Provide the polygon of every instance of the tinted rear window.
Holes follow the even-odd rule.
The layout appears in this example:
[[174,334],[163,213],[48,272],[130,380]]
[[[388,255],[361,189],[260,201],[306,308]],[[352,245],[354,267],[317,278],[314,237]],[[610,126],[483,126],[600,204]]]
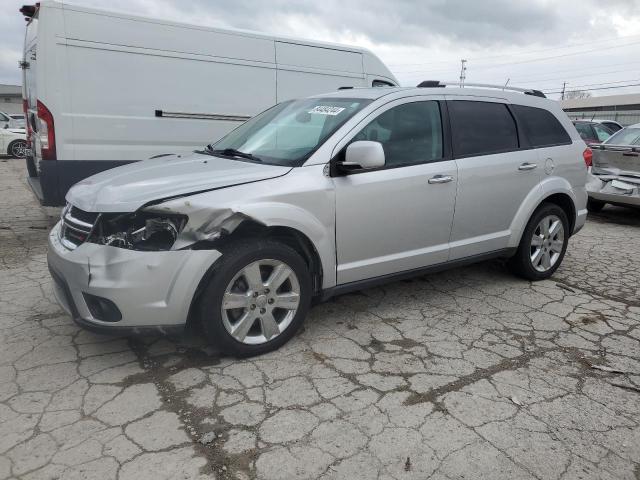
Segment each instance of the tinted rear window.
[[454,154],[458,157],[481,155],[517,150],[519,146],[516,124],[506,105],[499,103],[457,100],[448,102],[450,117],[451,117],[453,146]]
[[513,105],[512,107],[523,131],[532,147],[540,147],[570,144],[572,143],[571,138],[562,125],[552,113],[544,109],[518,105]]

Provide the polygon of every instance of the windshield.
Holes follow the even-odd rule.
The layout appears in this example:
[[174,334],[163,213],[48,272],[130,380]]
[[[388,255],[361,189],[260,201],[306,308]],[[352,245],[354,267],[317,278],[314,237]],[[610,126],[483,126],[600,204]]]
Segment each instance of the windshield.
[[206,153],[284,166],[301,166],[341,125],[372,101],[367,99],[341,98],[311,98],[281,103],[251,119],[213,145],[209,146]]
[[613,135],[605,142],[606,144],[623,145],[633,145],[640,144],[640,128],[626,128],[619,131]]

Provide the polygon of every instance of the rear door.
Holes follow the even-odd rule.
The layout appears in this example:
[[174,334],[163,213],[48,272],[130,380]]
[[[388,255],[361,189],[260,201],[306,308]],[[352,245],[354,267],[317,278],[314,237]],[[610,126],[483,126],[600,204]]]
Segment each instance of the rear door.
[[453,154],[458,166],[458,181],[456,205],[451,237],[451,252],[450,259],[454,260],[499,250],[507,247],[511,234],[510,226],[521,204],[533,189],[540,189],[541,171],[535,150],[521,148],[516,121],[506,101],[502,99],[479,97],[455,97],[447,101],[451,121]]

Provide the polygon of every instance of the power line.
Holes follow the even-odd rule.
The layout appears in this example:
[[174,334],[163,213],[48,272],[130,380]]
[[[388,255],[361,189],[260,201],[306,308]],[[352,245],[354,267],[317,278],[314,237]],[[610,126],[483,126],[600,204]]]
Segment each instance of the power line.
[[[573,48],[579,46],[615,41],[628,38],[640,37],[637,33],[636,35],[632,35],[613,37],[606,39],[602,39],[595,41],[576,43],[570,44],[572,43],[547,48],[528,51],[504,55],[495,55],[475,58],[473,57],[467,59],[474,61],[496,58],[500,58],[517,56],[543,52],[568,48]],[[398,66],[405,66],[424,65],[444,63],[450,63],[447,61],[440,61],[442,62],[424,63],[391,64],[387,65],[391,67]],[[612,48],[611,46],[606,48]]]
[[[548,82],[560,80],[564,80],[574,78],[580,78],[597,76],[602,75],[607,75],[632,71],[639,71],[635,68],[633,69],[626,69],[613,71],[593,73],[574,76],[568,76],[551,78],[537,79],[533,78],[524,83],[538,82],[536,83],[544,82]],[[521,84],[524,82],[516,82],[516,84]]]
[[[640,83],[634,83],[636,84],[631,84],[615,86],[604,87],[594,88],[590,88],[580,89],[583,91],[589,91],[604,90],[615,89],[631,87],[640,86]],[[548,94],[557,94],[562,93],[562,90],[558,91],[546,91],[543,93]]]
[[[565,58],[571,56],[581,55],[602,50],[608,50],[612,47],[602,47],[604,48],[599,48],[568,53],[554,56],[542,57],[532,59],[513,62],[475,66],[474,65],[474,70],[483,70],[500,67],[546,61],[559,58]],[[435,72],[432,70],[414,70],[416,71],[398,72],[399,73],[424,73]],[[623,48],[640,44],[640,41],[616,46],[616,48]]]

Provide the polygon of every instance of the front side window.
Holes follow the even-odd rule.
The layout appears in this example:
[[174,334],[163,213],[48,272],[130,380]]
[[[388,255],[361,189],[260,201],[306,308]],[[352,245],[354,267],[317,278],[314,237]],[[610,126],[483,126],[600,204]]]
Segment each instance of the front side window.
[[476,101],[455,100],[447,102],[451,119],[453,146],[454,154],[458,157],[465,157],[491,154],[517,150],[519,146],[516,124],[506,105],[501,103],[496,103]]
[[275,106],[248,121],[214,144],[209,146],[204,153],[241,159],[243,155],[250,160],[284,166],[300,166],[341,126],[355,114],[372,101],[367,99],[343,98],[312,98],[302,100],[285,102]]
[[513,105],[512,108],[529,142],[532,147],[543,147],[557,145],[571,144],[571,138],[562,125],[552,113],[544,109],[519,105]]
[[380,142],[384,149],[386,166],[391,167],[431,162],[443,158],[443,139],[440,109],[438,101],[421,101],[396,106],[382,113],[355,136],[352,141],[366,140]]

